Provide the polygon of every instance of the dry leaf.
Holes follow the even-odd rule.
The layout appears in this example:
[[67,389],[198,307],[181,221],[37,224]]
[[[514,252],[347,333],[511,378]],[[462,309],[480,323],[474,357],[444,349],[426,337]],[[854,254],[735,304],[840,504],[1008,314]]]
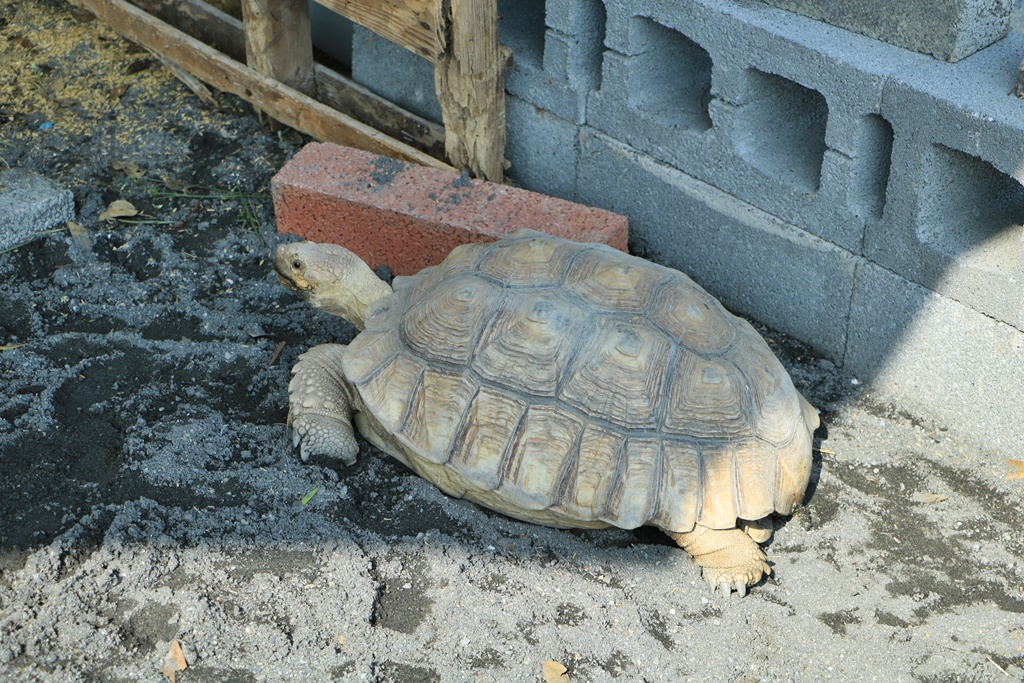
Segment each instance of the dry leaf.
[[187,192],[190,187],[187,183],[171,176],[163,175],[161,179],[165,187],[172,192]]
[[0,345],[0,351],[6,351],[13,350],[27,345],[24,343],[17,344],[5,345]]
[[64,99],[61,97],[67,89],[67,85],[63,80],[56,78],[49,80],[46,87],[48,97],[52,100],[62,105],[67,105],[73,103],[73,101]]
[[1010,466],[1012,470],[1008,476],[1007,474],[1007,479],[1024,479],[1024,461],[1008,459],[1007,462]]
[[571,683],[566,673],[568,669],[561,663],[550,660],[542,661],[542,670],[545,683]]
[[178,668],[178,671],[183,671],[188,668],[188,664],[185,660],[185,651],[181,648],[181,644],[175,639],[171,643],[171,648],[168,654],[174,662],[174,666]]
[[172,683],[176,683],[176,672],[185,670],[188,665],[182,648],[179,641],[176,638],[171,644],[168,652],[164,659],[164,665],[162,671],[163,675]]
[[187,662],[182,648],[179,641],[176,638],[171,644],[169,650],[169,656],[172,660],[179,671],[187,668]]
[[123,172],[125,175],[134,180],[138,180],[144,176],[144,172],[135,162],[116,160],[111,163],[111,166],[114,170]]
[[938,503],[947,500],[948,496],[937,494],[916,492],[910,498],[915,502],[930,504]]
[[65,226],[72,238],[82,247],[89,251],[92,247],[92,241],[88,229],[84,226],[75,222],[67,221]]
[[100,214],[99,220],[112,220],[121,217],[128,217],[138,215],[138,210],[129,202],[125,200],[114,200],[105,211]]
[[286,344],[286,341],[283,341],[278,344],[269,362],[268,366],[273,366],[279,357]]
[[19,46],[24,49],[29,50],[33,49],[32,43],[28,39],[21,36],[16,35],[11,37],[7,40],[12,43]]

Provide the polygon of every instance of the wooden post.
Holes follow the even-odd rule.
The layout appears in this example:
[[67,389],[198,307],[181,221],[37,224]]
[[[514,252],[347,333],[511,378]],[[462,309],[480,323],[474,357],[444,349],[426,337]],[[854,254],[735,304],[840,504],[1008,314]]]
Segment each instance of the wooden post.
[[475,176],[502,183],[504,168],[504,153],[506,137],[503,72],[504,64],[498,38],[497,15],[497,0],[446,0],[450,13],[450,33],[446,52],[435,68],[436,89],[440,101],[446,132],[446,152],[453,166],[470,170]]
[[246,58],[249,67],[307,95],[314,95],[314,77],[308,0],[241,0],[245,30]]

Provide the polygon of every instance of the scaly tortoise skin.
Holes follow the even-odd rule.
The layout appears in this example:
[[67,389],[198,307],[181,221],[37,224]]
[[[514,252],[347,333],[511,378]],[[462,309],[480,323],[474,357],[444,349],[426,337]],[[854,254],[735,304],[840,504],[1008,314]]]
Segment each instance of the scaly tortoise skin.
[[819,419],[759,334],[683,274],[598,244],[583,244],[521,230],[497,242],[460,245],[439,265],[394,281],[394,292],[352,253],[338,246],[305,242],[280,246],[274,263],[281,283],[319,308],[344,317],[363,330],[350,345],[318,345],[300,357],[291,383],[289,420],[303,459],[353,463],[359,449],[352,429],[447,493],[525,521],[556,527],[659,526],[696,559],[712,589],[743,592],[771,571],[758,544],[770,538],[772,513],[788,515],[802,499],[810,476],[812,436]]

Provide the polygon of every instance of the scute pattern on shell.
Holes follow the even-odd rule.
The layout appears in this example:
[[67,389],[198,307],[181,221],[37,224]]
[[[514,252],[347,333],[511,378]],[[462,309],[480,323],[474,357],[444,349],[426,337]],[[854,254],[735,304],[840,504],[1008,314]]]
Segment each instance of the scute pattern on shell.
[[376,422],[403,445],[411,466],[442,489],[527,520],[562,526],[613,525],[630,528],[650,523],[671,531],[689,531],[697,522],[713,528],[733,528],[738,517],[755,521],[776,511],[788,515],[807,486],[811,431],[803,418],[800,399],[784,369],[752,326],[732,315],[685,275],[600,245],[583,245],[534,233],[520,233],[496,243],[463,245],[439,265],[396,283],[395,294],[368,311],[366,330],[349,346],[344,368]]

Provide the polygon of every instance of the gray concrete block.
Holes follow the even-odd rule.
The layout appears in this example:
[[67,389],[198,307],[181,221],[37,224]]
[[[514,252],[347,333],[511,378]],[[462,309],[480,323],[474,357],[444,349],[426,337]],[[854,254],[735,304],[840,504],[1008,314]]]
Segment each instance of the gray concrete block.
[[584,126],[581,131],[579,168],[577,178],[577,200],[624,214],[630,219],[630,251],[685,272],[720,299],[728,308],[805,341],[840,364],[845,351],[847,319],[857,256],[705,183]]
[[599,33],[598,40],[603,43],[605,28],[605,11],[604,0],[546,0],[545,5],[546,25],[566,35],[579,36],[586,33]]
[[881,110],[893,124],[895,135],[891,188],[883,219],[867,226],[864,252],[869,258],[910,280],[963,303],[1008,324],[1024,330],[1024,110],[1020,101],[1006,95],[1014,81],[1011,69],[1024,45],[1024,37],[1015,36],[957,65],[935,63],[937,68],[892,80],[886,85]]
[[711,0],[653,0],[643,3],[610,0],[607,15],[608,36],[601,88],[588,101],[587,124],[763,209],[853,251],[859,251],[866,221],[876,220],[884,200],[892,138],[891,127],[879,117],[879,101],[891,58],[907,59],[904,51],[772,8],[755,8]]
[[[798,16],[761,5],[714,0],[650,0],[640,3],[627,0],[608,0],[606,45],[625,57],[656,59],[670,50],[671,41],[690,43],[692,58],[677,59],[677,71],[699,68],[701,59],[711,60],[710,96],[740,107],[766,99],[792,100],[794,96],[803,99],[809,95],[795,95],[779,90],[778,77],[812,92],[825,101],[829,118],[824,140],[829,147],[852,157],[859,151],[853,143],[860,115],[877,113],[883,85],[891,69],[898,68],[910,58],[925,63],[930,61],[884,44]],[[638,83],[632,84],[634,99],[638,89],[668,85],[638,73]],[[697,57],[702,50],[707,57]]]
[[422,117],[435,122],[442,122],[442,112],[435,88],[434,67],[430,61],[383,38],[361,26],[355,25],[352,41],[352,76],[354,80],[377,94]]
[[1022,59],[1019,69],[1019,77],[1012,92],[1018,98],[1024,99],[1024,59]]
[[350,67],[352,63],[353,34],[355,24],[350,20],[310,0],[309,2],[310,16],[311,36],[314,47],[323,51],[339,62]]
[[555,21],[558,28],[549,28],[545,22],[545,0],[502,0],[499,4],[499,30],[502,43],[513,49],[514,65],[505,75],[505,84],[508,92],[573,123],[582,123],[588,96],[599,84],[604,31],[604,10],[600,0],[571,3],[551,1],[546,17]]
[[1012,4],[1003,0],[934,0],[930,2],[908,2],[896,0],[858,0],[854,2],[843,0],[763,0],[769,4],[788,10],[904,48],[931,55],[938,59],[954,62],[969,56],[1004,37],[1008,31]]
[[[583,120],[589,90],[576,90],[570,77],[570,61],[573,57],[574,43],[568,38],[552,30],[545,30],[543,34],[542,46],[538,54],[532,54],[521,47],[513,47],[514,66],[505,72],[505,87],[507,92],[553,113],[564,119],[579,123]],[[505,36],[507,31],[502,31],[502,40],[506,45]]]
[[545,35],[547,30],[545,0],[498,0],[498,11],[499,17],[498,26],[501,43],[513,49],[516,66],[528,66],[542,70],[545,47]]
[[577,160],[578,126],[519,98],[508,96],[506,100],[506,117],[507,135],[506,158],[512,163],[506,174],[515,185],[541,193],[575,201]]
[[73,194],[48,178],[32,171],[16,168],[0,172],[0,251],[25,243],[45,232],[73,219],[75,215]]
[[911,189],[901,192],[883,221],[870,227],[866,252],[871,259],[930,289],[957,300],[1003,322],[1024,329],[1024,188],[1019,180],[1002,173],[980,158],[937,144],[918,149],[900,145],[893,182]]
[[900,121],[898,135],[926,138],[984,159],[1006,174],[1019,176],[1024,155],[1021,144],[1024,127],[1024,104],[1009,95],[1017,79],[1020,59],[1024,51],[1024,35],[1015,33],[969,60],[955,64],[918,60],[889,71],[879,106],[879,112],[895,125]]
[[865,263],[858,269],[851,310],[850,335],[844,367],[866,382],[872,393],[911,412],[945,421],[965,432],[984,436],[992,449],[1008,453],[1019,452],[1021,419],[1024,407],[1024,333],[950,299],[915,284],[883,268]]

